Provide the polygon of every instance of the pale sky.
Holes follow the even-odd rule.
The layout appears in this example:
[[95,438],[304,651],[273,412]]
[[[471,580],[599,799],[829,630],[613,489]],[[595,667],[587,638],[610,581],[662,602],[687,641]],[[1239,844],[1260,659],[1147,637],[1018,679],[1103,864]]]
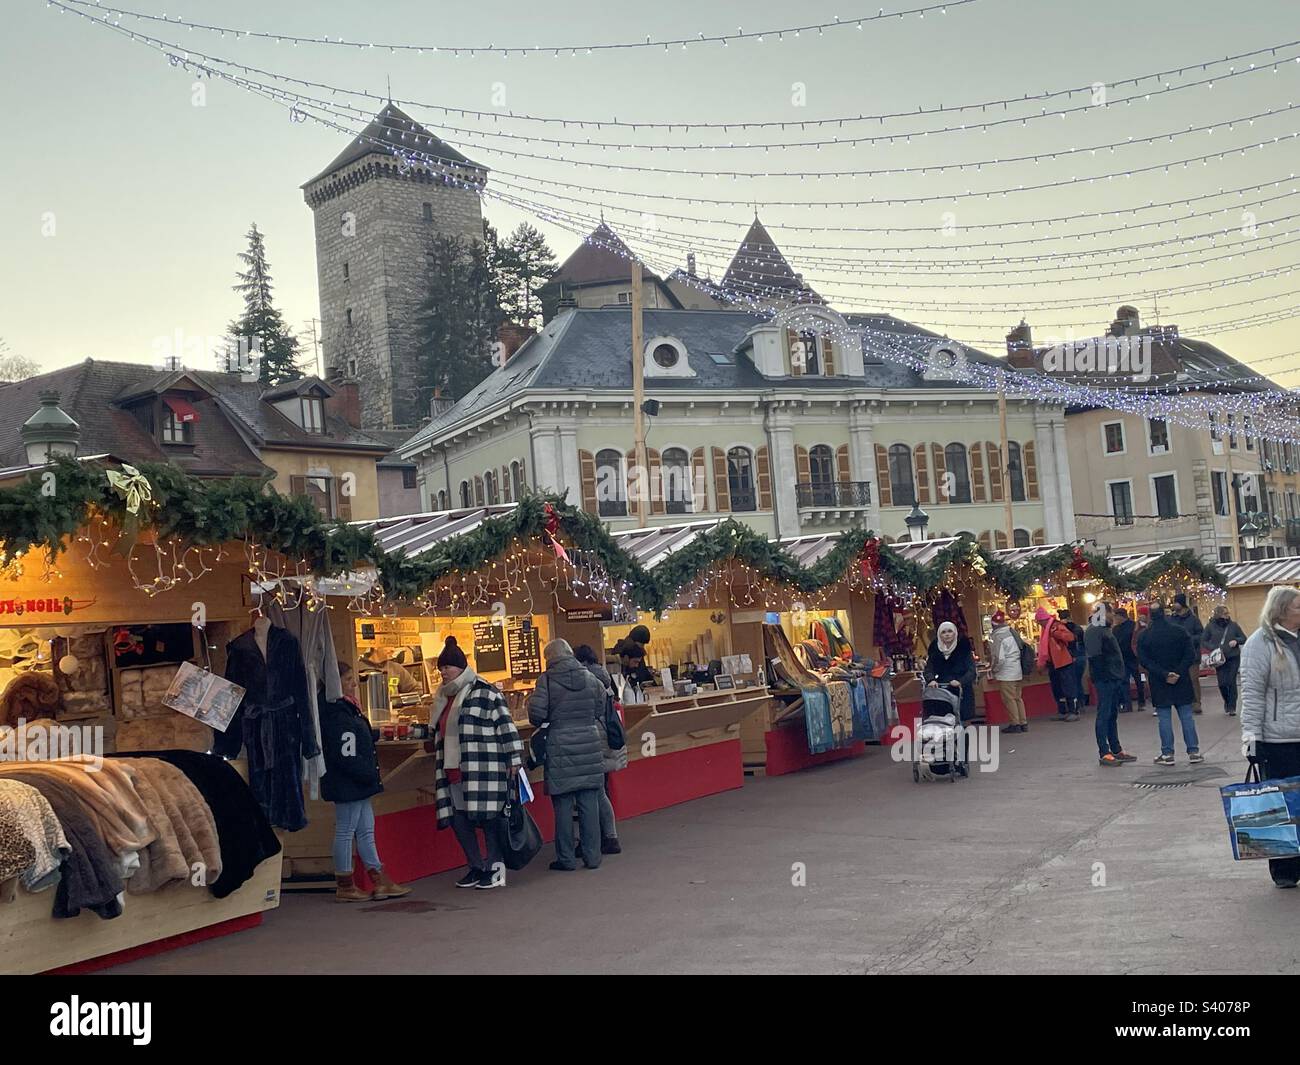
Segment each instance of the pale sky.
[[[462,58],[262,42],[122,19],[122,25],[210,54],[327,85],[394,95],[408,113],[495,173],[489,190],[525,203],[486,198],[485,214],[504,233],[544,204],[608,221],[657,267],[679,265],[693,246],[701,271],[720,275],[753,216],[753,204],[795,267],[840,310],[884,310],[991,350],[1024,313],[1038,337],[1104,329],[1123,295],[1150,323],[1158,316],[1297,387],[1300,379],[1300,319],[1245,325],[1295,308],[1300,275],[1276,273],[1300,261],[1300,182],[1180,206],[1135,216],[1130,208],[1288,179],[1300,169],[1300,109],[1155,143],[1049,158],[1065,149],[1143,139],[1300,103],[1300,62],[1230,78],[1225,64],[1167,80],[1175,85],[1215,76],[1215,84],[987,131],[970,129],[906,141],[906,133],[1029,113],[1021,107],[853,124],[723,131],[597,129],[443,114],[430,105],[581,119],[669,122],[789,121],[947,106],[1102,83],[1111,101],[1160,87],[1112,84],[1127,78],[1300,40],[1300,7],[1291,0],[1094,0],[1089,4],[983,0],[935,14],[765,41],[584,55]],[[301,328],[319,314],[311,216],[298,188],[346,145],[347,137],[219,80],[201,83],[155,51],[35,0],[9,0],[0,51],[6,81],[0,119],[0,222],[9,241],[0,268],[0,339],[48,369],[93,357],[154,362],[161,338],[218,336],[241,305],[231,286],[245,232],[254,220],[265,233],[281,310]],[[132,0],[133,9],[248,29],[419,44],[564,45],[764,29],[877,12],[880,3],[690,3],[674,0],[633,8],[588,0],[563,5],[384,3]],[[674,170],[857,171],[858,177],[744,178],[634,173],[578,165],[606,161]],[[893,134],[897,142],[763,150],[669,151],[644,145],[771,143]],[[863,176],[860,172],[1039,154],[1039,161],[936,174]],[[1125,172],[1278,138],[1287,138],[1242,155],[1125,178]],[[961,190],[1000,190],[1083,175],[1100,181],[983,199],[951,198]],[[486,132],[630,143],[626,151],[504,140]],[[560,259],[576,245],[581,220],[540,223]],[[904,206],[808,207],[809,201],[940,197]],[[1053,226],[971,227],[1092,212],[1121,212]],[[1269,271],[1268,278],[1181,294],[1167,290]],[[950,260],[1037,256],[1043,261],[961,265]],[[929,259],[922,270],[873,265],[879,259]],[[1226,228],[1230,235],[1185,245],[1160,243]],[[1051,111],[1088,102],[1078,95],[1044,103]],[[519,191],[540,185],[573,201]],[[1164,223],[1124,234],[1124,224],[1159,220]],[[510,158],[504,149],[559,158]],[[557,180],[600,190],[557,189]],[[845,232],[852,227],[916,232]]]

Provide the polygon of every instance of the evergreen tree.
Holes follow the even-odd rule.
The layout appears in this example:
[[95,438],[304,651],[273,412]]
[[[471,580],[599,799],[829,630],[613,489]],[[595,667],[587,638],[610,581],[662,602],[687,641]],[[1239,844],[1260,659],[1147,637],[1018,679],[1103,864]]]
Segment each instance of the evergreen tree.
[[436,389],[449,398],[461,398],[494,370],[493,351],[502,317],[497,279],[487,244],[451,236],[436,236],[429,244],[426,294],[416,314],[418,405],[425,410]]
[[273,283],[262,234],[254,223],[247,235],[248,249],[238,255],[246,270],[236,273],[239,283],[231,288],[244,297],[245,312],[227,328],[237,350],[227,354],[227,370],[243,372],[249,371],[251,356],[259,359],[259,379],[263,385],[272,386],[302,377],[298,362],[301,357],[299,341],[272,302]]
[[498,257],[502,308],[508,318],[521,325],[536,326],[540,324],[542,305],[539,292],[559,268],[556,259],[543,234],[527,222],[521,222],[500,247]]

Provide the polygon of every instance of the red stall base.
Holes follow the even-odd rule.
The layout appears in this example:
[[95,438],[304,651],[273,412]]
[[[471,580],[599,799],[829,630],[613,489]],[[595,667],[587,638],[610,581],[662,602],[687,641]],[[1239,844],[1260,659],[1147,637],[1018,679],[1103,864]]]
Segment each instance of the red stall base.
[[866,754],[866,743],[859,741],[847,747],[814,754],[808,751],[806,734],[797,728],[769,730],[765,735],[766,755],[766,765],[765,772],[767,776],[779,776],[799,771],[814,766],[857,757]]
[[50,970],[46,975],[80,975],[95,972],[140,958],[152,956],[195,943],[256,927],[262,924],[264,913],[262,911],[231,919],[208,926],[95,958]]

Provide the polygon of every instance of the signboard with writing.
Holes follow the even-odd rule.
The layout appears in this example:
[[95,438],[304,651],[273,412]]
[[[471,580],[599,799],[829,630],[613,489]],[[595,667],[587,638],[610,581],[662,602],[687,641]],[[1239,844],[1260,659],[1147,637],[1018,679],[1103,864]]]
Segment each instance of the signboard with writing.
[[502,625],[489,621],[473,623],[475,670],[480,673],[505,671],[507,667],[504,631]]
[[517,677],[537,677],[542,671],[540,638],[538,629],[529,622],[525,628],[524,623],[512,624],[507,631],[508,645],[512,674]]

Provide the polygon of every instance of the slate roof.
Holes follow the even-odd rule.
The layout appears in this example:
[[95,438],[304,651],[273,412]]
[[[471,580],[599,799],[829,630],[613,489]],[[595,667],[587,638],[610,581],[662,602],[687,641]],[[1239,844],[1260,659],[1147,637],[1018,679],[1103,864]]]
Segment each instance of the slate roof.
[[388,103],[356,138],[321,172],[304,184],[303,188],[338,171],[370,154],[390,155],[380,145],[392,145],[394,150],[406,148],[431,157],[436,161],[446,161],[482,170],[486,169],[468,158],[412,118],[392,103]]
[[736,295],[759,299],[771,299],[774,295],[806,303],[821,303],[823,299],[799,279],[756,214],[750,228],[727,269],[720,286],[733,300]]

